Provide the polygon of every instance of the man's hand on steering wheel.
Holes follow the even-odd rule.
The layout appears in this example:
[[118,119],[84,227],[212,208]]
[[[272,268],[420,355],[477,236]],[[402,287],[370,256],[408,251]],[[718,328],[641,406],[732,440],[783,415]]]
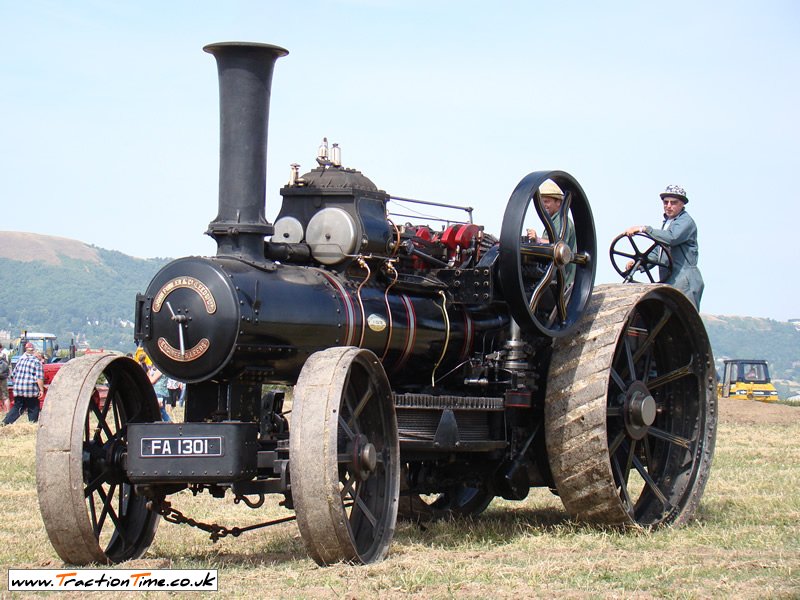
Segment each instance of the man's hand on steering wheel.
[[641,225],[632,226],[625,230],[624,235],[631,236],[638,233],[643,233],[641,234],[647,233],[647,226]]
[[[647,231],[647,226],[631,226],[613,240],[610,249],[610,256],[613,268],[623,277],[624,282],[635,282],[634,275],[638,272],[644,272],[652,284],[656,282],[651,272],[654,267],[659,267],[667,271],[664,281],[668,279],[672,273],[673,263],[669,246],[653,238]],[[623,249],[625,243],[621,240],[628,240],[631,249],[627,252]],[[623,259],[628,259],[625,263],[625,268],[620,267]]]

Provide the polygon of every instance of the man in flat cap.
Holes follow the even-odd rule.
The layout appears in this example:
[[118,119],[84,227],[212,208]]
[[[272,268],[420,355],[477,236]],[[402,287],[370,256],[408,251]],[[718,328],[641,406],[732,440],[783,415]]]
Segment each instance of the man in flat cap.
[[[661,274],[661,281],[671,285],[683,292],[693,303],[698,311],[704,287],[703,279],[698,266],[697,226],[685,208],[689,201],[684,188],[678,185],[668,185],[660,195],[663,204],[664,220],[661,229],[643,225],[630,226],[624,233],[629,236],[639,233],[645,233],[669,247],[673,263],[672,275],[665,280],[664,267],[659,267]],[[629,270],[633,265],[632,260],[628,265]],[[654,257],[654,261],[658,262],[658,257]]]

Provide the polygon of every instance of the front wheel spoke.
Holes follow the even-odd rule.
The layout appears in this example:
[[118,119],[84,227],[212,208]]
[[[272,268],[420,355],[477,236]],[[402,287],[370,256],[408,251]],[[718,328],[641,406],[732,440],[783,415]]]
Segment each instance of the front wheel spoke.
[[86,486],[84,490],[84,497],[88,497],[95,492],[100,489],[102,485],[106,482],[106,477],[107,471],[104,471],[99,474],[90,482]]
[[116,484],[111,484],[107,494],[105,492],[102,488],[98,488],[97,495],[100,499],[102,504],[102,510],[96,522],[95,534],[98,538],[105,522],[106,516],[110,517],[113,524],[119,529],[120,529],[119,519],[114,511],[112,504],[116,488]]
[[347,411],[348,416],[346,422],[350,431],[357,435],[361,433],[359,420],[353,416],[355,411],[353,395],[354,391],[349,383],[351,379],[352,373],[348,374],[348,386],[342,397],[342,402]]
[[[108,397],[114,397],[111,396],[112,386],[109,386],[109,395],[107,396],[107,400],[104,405],[101,411],[101,417],[99,417],[102,422],[106,422],[109,409],[111,408],[111,402],[108,401]],[[93,406],[97,407],[97,405],[94,401],[94,397],[90,398],[90,402]],[[114,394],[117,391],[114,389]]]
[[351,413],[350,420],[349,418],[348,424],[352,426],[354,422],[359,416],[369,401],[372,397],[374,391],[372,385],[368,385],[368,386],[358,403],[355,409]]
[[676,381],[684,377],[690,376],[694,376],[695,372],[692,368],[692,362],[690,361],[687,365],[680,367],[662,375],[660,375],[648,381],[648,388],[651,390],[672,382]]
[[99,529],[97,525],[97,514],[94,497],[91,495],[86,496],[88,504],[89,510],[89,514],[92,528],[99,536]]
[[357,494],[354,501],[360,511],[369,522],[372,528],[375,529],[379,520],[377,518],[363,500],[360,494]]
[[687,449],[691,449],[692,440],[686,438],[673,433],[668,432],[658,428],[651,426],[648,431],[648,434],[660,439]]
[[114,419],[115,426],[117,431],[120,431],[123,427],[122,419],[118,408],[120,403],[119,402],[113,403],[115,404],[110,403],[107,396],[105,405],[111,405],[110,409],[112,412]]
[[345,434],[350,440],[354,440],[357,434],[351,429],[349,425],[341,415],[339,415],[338,419],[339,427],[343,430]]
[[90,406],[98,421],[95,429],[94,438],[96,441],[100,441],[100,431],[104,432],[109,440],[113,438],[114,434],[106,422],[105,417],[94,403],[90,401]]
[[656,483],[637,457],[633,457],[633,464],[639,474],[653,493],[659,500],[666,510],[671,508],[670,503]]
[[349,496],[353,497],[353,488],[356,482],[356,477],[349,477],[344,483],[342,490],[340,492],[340,497],[343,501]]

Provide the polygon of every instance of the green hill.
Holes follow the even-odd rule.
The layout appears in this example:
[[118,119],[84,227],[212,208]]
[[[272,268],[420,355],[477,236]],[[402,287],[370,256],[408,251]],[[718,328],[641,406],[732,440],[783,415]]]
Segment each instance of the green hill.
[[151,278],[170,259],[141,259],[62,238],[17,232],[0,232],[0,330],[5,330],[12,339],[24,331],[45,331],[56,334],[62,347],[66,348],[71,340],[88,343],[91,347],[127,351],[134,350],[133,333],[134,308],[136,293],[144,291]]

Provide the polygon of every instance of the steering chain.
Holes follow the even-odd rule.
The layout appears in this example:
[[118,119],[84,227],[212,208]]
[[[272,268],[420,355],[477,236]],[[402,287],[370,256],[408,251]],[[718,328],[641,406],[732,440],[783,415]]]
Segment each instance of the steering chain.
[[220,539],[229,536],[237,537],[245,532],[269,526],[296,520],[296,515],[291,516],[243,527],[236,527],[230,528],[214,523],[213,524],[201,522],[186,516],[180,511],[172,506],[169,501],[163,499],[161,500],[150,500],[147,504],[147,509],[160,515],[168,522],[178,524],[185,524],[197,528],[210,534],[211,541],[215,543]]

